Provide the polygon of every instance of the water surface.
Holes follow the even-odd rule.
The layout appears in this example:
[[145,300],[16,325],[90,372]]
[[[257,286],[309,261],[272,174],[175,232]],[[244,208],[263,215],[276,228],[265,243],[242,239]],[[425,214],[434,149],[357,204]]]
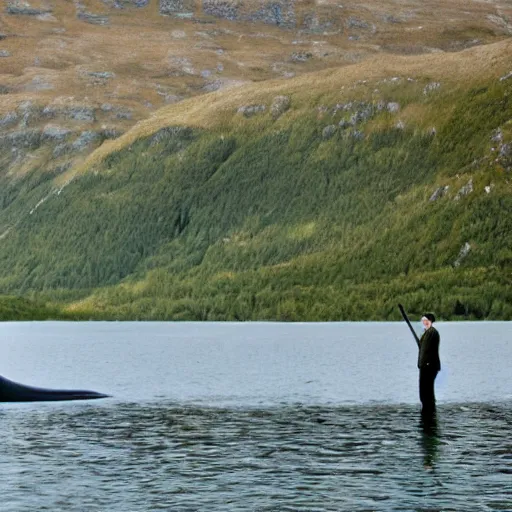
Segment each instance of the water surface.
[[[168,399],[188,403],[252,406],[298,403],[309,404],[417,403],[417,347],[404,323],[326,323],[322,324],[222,323],[133,323],[105,322],[77,323],[35,322],[0,324],[0,374],[8,378],[37,386],[91,388],[113,395],[118,400],[135,400]],[[438,324],[441,335],[440,354],[443,368],[436,382],[438,399],[442,402],[484,402],[512,398],[512,379],[510,369],[512,358],[512,327],[508,322],[463,323]]]
[[414,341],[401,323],[346,324],[224,324],[54,323],[0,324],[0,374],[29,384],[60,387],[86,387],[113,394],[111,399],[93,402],[0,404],[0,508],[1,512],[47,511],[58,512],[112,511],[117,512],[176,511],[432,511],[436,510],[471,511],[512,510],[512,400],[510,323],[439,324],[443,370],[437,381],[438,421],[425,425],[418,414],[416,353]]

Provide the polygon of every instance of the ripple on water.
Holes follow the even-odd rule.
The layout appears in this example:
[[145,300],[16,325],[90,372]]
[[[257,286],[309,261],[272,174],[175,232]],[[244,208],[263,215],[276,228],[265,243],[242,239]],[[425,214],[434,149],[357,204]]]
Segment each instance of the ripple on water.
[[439,407],[438,424],[422,425],[415,407],[399,406],[306,407],[299,405],[257,409],[200,407],[161,402],[148,404],[108,403],[104,405],[9,407],[0,412],[1,451],[0,456],[2,512],[19,512],[27,510],[76,511],[190,511],[194,510],[269,511],[450,510],[512,510],[512,444],[510,440],[512,407],[509,403],[487,404],[446,405]]

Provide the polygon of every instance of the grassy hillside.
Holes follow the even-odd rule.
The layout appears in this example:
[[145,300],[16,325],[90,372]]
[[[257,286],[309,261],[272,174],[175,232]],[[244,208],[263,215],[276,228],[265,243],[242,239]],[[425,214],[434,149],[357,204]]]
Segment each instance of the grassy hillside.
[[0,321],[11,321],[44,320],[50,318],[60,319],[68,316],[58,308],[54,306],[50,306],[43,301],[39,300],[33,300],[21,297],[11,296],[0,296]]
[[35,293],[75,318],[352,320],[397,318],[396,301],[403,301],[414,314],[429,308],[444,318],[512,319],[512,150],[512,78],[508,78],[512,45],[509,40],[456,53],[408,57],[389,56],[340,69],[327,70],[288,81],[269,82],[203,96],[164,108],[116,140],[104,143],[83,165],[56,177],[36,170],[16,180],[0,178],[0,293]]

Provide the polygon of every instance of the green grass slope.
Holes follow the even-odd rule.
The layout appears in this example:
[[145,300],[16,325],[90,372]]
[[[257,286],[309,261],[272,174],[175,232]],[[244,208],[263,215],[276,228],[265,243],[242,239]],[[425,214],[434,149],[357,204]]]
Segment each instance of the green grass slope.
[[0,296],[0,321],[20,321],[45,320],[49,318],[60,319],[64,319],[67,317],[66,313],[61,311],[58,307],[52,306],[47,304],[43,301],[14,296]]
[[[34,294],[57,305],[66,316],[75,318],[229,320],[325,320],[398,319],[396,302],[404,302],[413,314],[432,309],[442,318],[512,319],[512,78],[507,78],[512,45],[507,41],[455,54],[385,59],[340,70],[331,70],[287,82],[266,83],[231,92],[218,93],[170,107],[94,153],[86,168],[70,172],[66,181],[38,171],[15,180],[0,176],[0,293]],[[271,110],[276,95],[289,98],[289,109]],[[260,105],[249,118],[237,110],[243,105]]]

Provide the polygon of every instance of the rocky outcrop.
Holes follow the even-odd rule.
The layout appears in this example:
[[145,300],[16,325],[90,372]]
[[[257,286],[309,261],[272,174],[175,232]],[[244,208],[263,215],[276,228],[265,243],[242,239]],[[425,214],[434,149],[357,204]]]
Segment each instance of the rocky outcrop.
[[105,113],[111,114],[114,118],[119,119],[125,119],[129,120],[133,118],[133,113],[131,109],[125,107],[121,107],[115,106],[109,103],[101,104],[100,110]]
[[195,0],[160,0],[159,6],[160,14],[167,15],[173,15],[181,17],[185,17],[192,16],[195,10]]
[[19,15],[38,16],[53,12],[50,8],[40,9],[42,8],[36,8],[32,6],[26,1],[15,1],[13,2],[8,2],[6,10],[7,13],[13,15]]
[[61,140],[66,138],[72,131],[63,127],[51,124],[47,124],[43,129],[42,134],[42,140]]
[[97,142],[101,142],[105,137],[101,137],[103,133],[89,130],[88,131],[84,131],[72,142],[62,142],[55,146],[53,153],[53,157],[59,157],[63,155],[80,152],[86,149],[89,149],[91,145]]
[[237,112],[243,115],[247,118],[253,117],[253,116],[263,112],[267,109],[265,105],[246,105],[238,108]]
[[69,153],[70,151],[70,145],[65,143],[59,143],[54,148],[52,153],[53,157],[57,158]]
[[88,130],[90,131],[83,131],[77,139],[73,142],[71,146],[74,151],[81,151],[85,149],[92,144],[100,140],[100,136],[97,132]]
[[273,1],[261,2],[259,9],[255,12],[248,15],[248,21],[255,22],[259,22],[289,28],[295,28],[297,23],[295,12],[295,2],[288,0],[275,0]]
[[287,28],[296,28],[297,22],[295,11],[295,2],[292,0],[273,0],[267,1],[263,0],[246,4],[241,1],[235,0],[203,0],[202,3],[203,12],[209,15],[230,20],[256,22],[274,25]]
[[461,249],[457,258],[454,262],[454,267],[459,267],[464,259],[468,256],[471,250],[471,245],[467,242],[466,242]]
[[427,95],[433,92],[438,90],[441,86],[442,85],[438,82],[431,82],[424,87],[423,92],[424,95]]
[[17,111],[21,118],[20,124],[20,128],[26,128],[31,124],[35,123],[40,120],[42,116],[42,112],[43,108],[39,105],[35,104],[31,101],[24,101],[18,106]]
[[512,144],[502,144],[499,149],[499,158],[501,163],[509,170],[512,163]]
[[105,103],[101,105],[100,109],[102,112],[106,112],[106,113],[114,111],[115,107],[116,108],[113,104],[109,103]]
[[111,127],[102,127],[102,129],[99,133],[102,139],[115,139],[123,135],[123,132],[115,128]]
[[121,120],[131,120],[133,117],[133,111],[127,108],[117,108],[115,114],[115,118]]
[[351,16],[346,20],[346,27],[349,29],[356,29],[364,31],[368,31],[375,32],[376,28],[372,23],[370,23],[363,19]]
[[[198,22],[205,23],[211,22],[204,15],[234,21],[269,24],[287,29],[296,29],[310,33],[333,34],[347,32],[349,40],[356,40],[370,36],[377,33],[378,23],[398,24],[407,22],[414,16],[412,13],[384,14],[376,17],[367,9],[360,13],[348,13],[341,4],[329,2],[292,0],[159,0],[159,10],[161,14],[181,18],[193,19]],[[400,53],[424,53],[432,50],[427,47],[410,45],[396,45]],[[103,0],[107,5],[119,8],[127,4],[139,5],[147,0]],[[460,47],[454,48],[459,50],[480,43],[479,39],[472,39],[462,43]]]
[[[340,11],[329,4],[301,2],[300,7],[298,0],[252,0],[248,3],[241,0],[159,0],[159,10],[162,15],[168,15],[180,18],[194,18],[198,21],[204,21],[201,15],[211,16],[232,21],[258,23],[272,25],[287,29],[298,29],[309,32],[318,33],[342,33],[345,27],[353,32],[375,32],[375,25],[363,19],[354,17],[343,19]],[[117,1],[115,0],[102,0],[105,1]]]
[[149,0],[102,0],[105,5],[110,8],[119,9],[129,8],[131,7],[140,8],[145,7],[149,4]]
[[13,125],[17,123],[19,119],[18,115],[15,111],[11,111],[6,114],[2,117],[0,117],[0,126],[1,128],[5,128]]
[[298,23],[296,13],[295,4],[295,0],[262,0],[244,3],[242,0],[159,0],[159,5],[160,13],[164,15],[170,15],[183,18],[193,17],[195,12],[201,12],[207,15],[234,21],[260,23],[268,24],[286,28],[296,28]]
[[469,182],[458,191],[454,199],[457,201],[473,192],[473,180],[471,179],[470,178]]
[[399,111],[400,110],[400,106],[399,103],[395,102],[388,102],[386,106],[387,111],[391,113],[395,113]]
[[170,68],[170,75],[175,76],[196,75],[197,72],[193,65],[192,61],[187,57],[175,55],[169,55],[167,60]]
[[508,35],[512,35],[512,23],[510,23],[510,19],[503,15],[488,14],[490,15],[487,15],[487,19],[496,25]]
[[37,149],[41,144],[41,131],[37,130],[21,130],[9,133],[0,136],[0,147],[10,149],[14,152],[20,148],[29,149]]
[[349,124],[353,126],[364,122],[370,119],[375,113],[375,108],[371,105],[365,105],[358,109],[350,116]]
[[91,24],[98,25],[109,25],[109,17],[105,15],[101,15],[92,13],[85,11],[80,11],[77,15],[77,19]]
[[496,129],[491,136],[491,141],[494,143],[491,151],[496,154],[494,162],[503,167],[507,171],[512,171],[512,143],[505,142],[503,132],[501,128]]
[[225,0],[205,0],[203,3],[203,10],[205,14],[211,15],[216,17],[221,18],[227,19],[233,21],[240,19],[239,8],[239,3],[235,1]]
[[312,12],[304,14],[301,29],[313,33],[338,32],[336,33],[342,32],[342,28],[336,22],[337,20],[333,19],[333,13]]
[[103,71],[101,72],[87,72],[86,75],[95,79],[100,80],[106,80],[111,79],[115,77],[115,73],[107,71]]
[[333,137],[337,130],[337,129],[336,125],[327,125],[322,131],[322,139],[327,140]]
[[498,144],[502,144],[503,142],[503,132],[501,128],[497,128],[499,129],[494,130],[491,136],[491,141],[494,143]]
[[283,114],[290,108],[290,98],[287,96],[278,96],[274,98],[270,109],[272,117],[275,120],[279,118]]
[[11,55],[11,53],[7,50],[0,50],[0,57],[10,57]]
[[[396,102],[385,102],[381,100],[372,102],[362,101],[351,101],[344,103],[338,103],[332,107],[322,106],[318,107],[319,116],[323,116],[329,114],[333,117],[337,116],[341,114],[342,116],[338,123],[339,129],[347,131],[347,135],[359,140],[364,139],[364,132],[359,127],[381,113],[396,114],[401,108],[400,104]],[[398,129],[405,129],[405,123],[400,120],[394,126]]]
[[91,123],[96,120],[95,109],[92,107],[80,105],[70,106],[66,106],[48,105],[42,112],[43,116],[50,118],[61,117],[67,119],[83,122],[87,122]]
[[430,202],[433,202],[445,196],[449,189],[448,185],[444,186],[442,186],[436,189],[433,193],[429,199]]
[[313,58],[313,54],[309,52],[293,52],[290,57],[291,62],[301,63],[306,62],[312,58]]

